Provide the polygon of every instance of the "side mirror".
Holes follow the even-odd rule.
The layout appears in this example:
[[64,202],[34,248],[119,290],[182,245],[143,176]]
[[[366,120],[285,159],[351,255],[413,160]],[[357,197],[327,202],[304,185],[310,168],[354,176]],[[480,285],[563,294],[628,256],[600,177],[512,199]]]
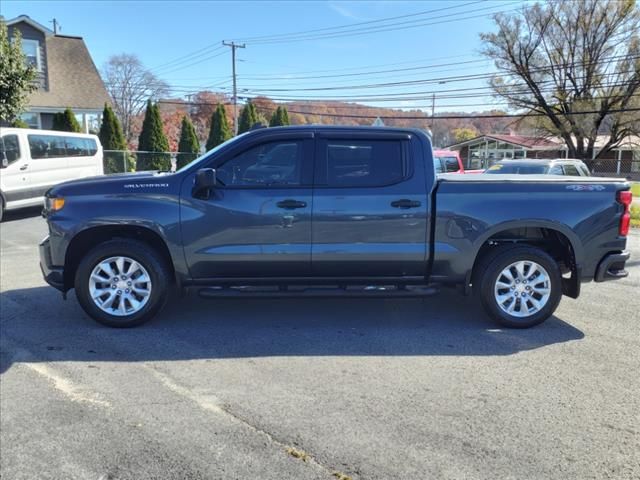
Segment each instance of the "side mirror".
[[197,171],[194,182],[193,195],[199,197],[203,198],[208,199],[210,194],[210,190],[215,187],[216,183],[216,173],[215,169],[209,168],[204,168]]
[[6,153],[4,150],[0,150],[0,168],[7,168],[9,164],[6,154]]

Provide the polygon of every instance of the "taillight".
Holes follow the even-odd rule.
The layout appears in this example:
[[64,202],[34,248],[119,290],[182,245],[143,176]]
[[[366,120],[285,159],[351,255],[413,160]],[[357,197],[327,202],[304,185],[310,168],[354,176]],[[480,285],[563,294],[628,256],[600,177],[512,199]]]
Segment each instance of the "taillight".
[[619,191],[617,198],[618,202],[623,205],[623,213],[620,221],[619,230],[619,234],[622,236],[627,236],[629,231],[630,223],[630,206],[632,202],[632,191]]

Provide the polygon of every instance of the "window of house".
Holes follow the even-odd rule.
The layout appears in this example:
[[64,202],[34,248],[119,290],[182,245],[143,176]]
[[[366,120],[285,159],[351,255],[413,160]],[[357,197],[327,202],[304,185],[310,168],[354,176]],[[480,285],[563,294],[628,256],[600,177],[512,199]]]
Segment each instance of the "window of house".
[[326,162],[327,182],[328,186],[341,187],[359,187],[382,186],[396,183],[405,177],[405,167],[402,152],[402,145],[400,141],[394,140],[369,140],[357,141],[329,140],[326,149]]
[[19,159],[20,157],[20,151],[19,140],[17,135],[6,135],[2,137],[2,148],[6,155],[7,160],[9,164]]
[[22,48],[25,55],[27,63],[33,66],[39,71],[41,71],[40,46],[38,40],[26,39],[22,39]]
[[300,185],[303,159],[303,141],[283,141],[266,143],[255,146],[236,156],[216,169],[216,177],[224,186],[281,186]]
[[40,117],[38,113],[26,112],[28,113],[23,113],[20,115],[20,119],[25,122],[28,126],[29,128],[36,129],[40,128]]

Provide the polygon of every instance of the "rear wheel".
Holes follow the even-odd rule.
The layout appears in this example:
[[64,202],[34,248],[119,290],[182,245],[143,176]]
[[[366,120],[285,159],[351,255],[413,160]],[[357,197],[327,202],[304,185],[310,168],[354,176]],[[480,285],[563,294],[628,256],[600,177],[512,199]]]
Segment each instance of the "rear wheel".
[[154,316],[164,304],[171,277],[162,258],[145,244],[134,240],[123,239],[109,241],[97,246],[84,257],[77,269],[75,280],[76,295],[80,304],[86,313],[99,323],[113,327],[130,327],[142,324]]
[[474,289],[479,295],[485,311],[501,325],[513,328],[527,328],[542,323],[554,313],[562,296],[561,272],[555,260],[543,250],[530,246],[511,245],[498,247],[482,259],[475,272]]

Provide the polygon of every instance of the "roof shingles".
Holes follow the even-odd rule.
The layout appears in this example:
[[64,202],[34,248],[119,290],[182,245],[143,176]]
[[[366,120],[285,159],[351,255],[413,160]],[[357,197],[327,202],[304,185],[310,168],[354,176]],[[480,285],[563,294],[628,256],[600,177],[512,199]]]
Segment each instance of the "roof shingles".
[[72,108],[79,109],[102,109],[105,103],[109,103],[109,97],[96,67],[82,38],[53,35],[46,38],[46,48],[49,90],[39,89],[31,94],[29,100],[30,107]]

